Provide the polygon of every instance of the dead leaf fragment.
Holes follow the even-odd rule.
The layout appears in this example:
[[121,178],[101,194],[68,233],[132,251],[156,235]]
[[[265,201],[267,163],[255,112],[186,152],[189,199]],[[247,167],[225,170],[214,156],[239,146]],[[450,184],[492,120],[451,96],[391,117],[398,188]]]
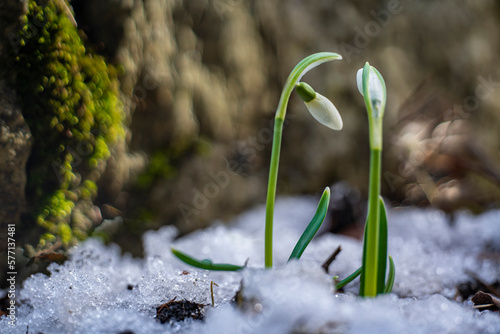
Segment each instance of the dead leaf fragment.
[[473,296],[471,300],[474,304],[474,308],[481,310],[481,311],[486,310],[496,311],[496,312],[500,311],[500,299],[490,294],[479,291]]

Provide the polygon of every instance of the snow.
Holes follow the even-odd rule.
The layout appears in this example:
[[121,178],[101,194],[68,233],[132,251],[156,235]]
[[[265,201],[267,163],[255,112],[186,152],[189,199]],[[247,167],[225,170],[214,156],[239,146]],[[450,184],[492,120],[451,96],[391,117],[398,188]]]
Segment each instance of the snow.
[[[229,225],[218,224],[175,240],[177,230],[169,226],[144,234],[145,259],[136,259],[122,254],[116,245],[105,246],[99,240],[90,239],[71,251],[70,259],[62,265],[54,264],[49,265],[50,277],[38,273],[24,282],[18,301],[17,324],[12,328],[4,316],[0,321],[1,333],[297,333],[500,333],[500,316],[490,311],[480,312],[472,308],[471,301],[456,299],[456,287],[471,280],[471,272],[489,285],[500,279],[500,260],[484,255],[500,250],[500,211],[491,211],[479,216],[473,216],[465,212],[459,214],[451,227],[445,214],[431,209],[389,209],[389,253],[393,256],[396,267],[396,280],[392,294],[364,300],[356,295],[359,285],[357,280],[346,286],[345,293],[334,292],[332,276],[337,274],[342,278],[352,273],[361,264],[362,246],[361,241],[347,237],[326,233],[315,238],[298,261],[285,264],[296,242],[315,211],[318,199],[310,197],[280,199],[276,204],[275,233],[275,270],[263,270],[264,207],[259,207],[243,214]],[[181,322],[162,324],[155,319],[156,307],[174,299],[180,301],[184,299],[204,305],[205,321],[186,320]],[[177,260],[170,252],[171,246],[199,258],[209,258],[215,262],[243,265],[248,260],[248,268],[239,273],[211,272],[192,268]],[[340,244],[343,250],[330,267],[330,276],[323,271],[321,264]],[[241,286],[243,299],[238,307],[230,302]],[[212,304],[210,288],[212,281],[218,285],[214,287],[215,308]]]

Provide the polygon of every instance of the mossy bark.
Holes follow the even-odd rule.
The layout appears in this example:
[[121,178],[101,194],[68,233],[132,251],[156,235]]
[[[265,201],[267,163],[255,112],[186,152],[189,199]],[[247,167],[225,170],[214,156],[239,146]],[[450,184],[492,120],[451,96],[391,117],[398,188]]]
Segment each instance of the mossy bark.
[[[33,147],[27,166],[27,180],[26,191],[29,215],[25,217],[26,223],[35,222],[41,228],[42,234],[38,242],[31,240],[38,249],[47,248],[51,245],[59,245],[66,248],[85,238],[100,220],[92,221],[92,202],[97,194],[97,185],[110,154],[110,146],[124,135],[116,69],[88,48],[75,24],[72,12],[64,1],[28,1],[26,13],[21,17],[20,25],[15,35],[15,43],[10,50],[10,59],[13,71],[12,84],[19,98],[24,117],[33,137]],[[86,207],[84,219],[76,219],[75,212]]]

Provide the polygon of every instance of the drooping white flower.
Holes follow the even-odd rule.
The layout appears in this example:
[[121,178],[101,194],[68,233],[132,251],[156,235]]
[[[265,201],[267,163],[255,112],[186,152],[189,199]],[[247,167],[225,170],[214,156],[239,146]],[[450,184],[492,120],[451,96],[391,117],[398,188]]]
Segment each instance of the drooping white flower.
[[330,100],[313,90],[311,86],[303,82],[296,85],[296,90],[299,96],[301,97],[309,111],[316,120],[322,124],[334,130],[341,130],[343,126],[342,119],[337,109]]

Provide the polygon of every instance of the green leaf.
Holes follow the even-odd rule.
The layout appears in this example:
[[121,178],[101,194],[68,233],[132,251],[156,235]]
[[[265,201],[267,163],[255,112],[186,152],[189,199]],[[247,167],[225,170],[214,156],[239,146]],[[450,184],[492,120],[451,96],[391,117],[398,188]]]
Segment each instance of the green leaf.
[[368,217],[367,220],[365,224],[363,243],[363,252],[362,261],[363,265],[360,268],[361,272],[359,273],[361,274],[360,279],[360,290],[359,294],[364,297],[365,295],[365,286],[366,274],[366,269],[364,266],[366,258],[367,250],[367,228],[369,220],[368,221]]
[[389,256],[389,271],[386,286],[385,285],[384,293],[390,293],[392,290],[394,284],[395,278],[395,267],[394,262],[391,256]]
[[[384,293],[386,287],[384,286],[387,263],[388,236],[387,229],[387,217],[385,205],[382,198],[379,195],[379,231],[377,243],[378,253],[377,263],[375,267],[377,271],[367,275],[366,271],[363,268],[361,274],[360,295],[365,297],[365,279],[376,279],[377,286],[377,290],[376,294]],[[365,228],[365,235],[363,247],[363,266],[366,260],[367,244],[366,230],[369,222],[367,221]],[[369,250],[372,252],[375,250]]]
[[316,212],[314,216],[309,224],[298,241],[293,250],[288,261],[292,259],[299,259],[306,248],[322,224],[326,216],[330,200],[330,188],[326,187],[319,202]]
[[200,261],[178,250],[171,248],[172,253],[179,259],[189,265],[199,268],[207,270],[218,271],[237,271],[246,267],[244,266],[240,266],[229,264],[218,264],[214,263],[210,260],[206,259]]
[[388,248],[387,217],[385,205],[383,201],[382,197],[379,197],[379,240],[378,245],[379,249],[378,253],[377,280],[377,294],[384,293],[385,288],[384,284],[385,280],[387,260]]
[[380,240],[379,236],[380,226],[380,205],[379,201],[380,193],[380,180],[381,158],[381,151],[372,149],[370,153],[370,181],[369,188],[368,213],[365,227],[364,238],[363,253],[360,295],[363,296],[375,297],[378,293],[379,251],[379,244]]
[[360,267],[360,268],[346,278],[335,285],[336,290],[338,290],[343,287],[349,283],[361,274],[362,270],[362,267]]

